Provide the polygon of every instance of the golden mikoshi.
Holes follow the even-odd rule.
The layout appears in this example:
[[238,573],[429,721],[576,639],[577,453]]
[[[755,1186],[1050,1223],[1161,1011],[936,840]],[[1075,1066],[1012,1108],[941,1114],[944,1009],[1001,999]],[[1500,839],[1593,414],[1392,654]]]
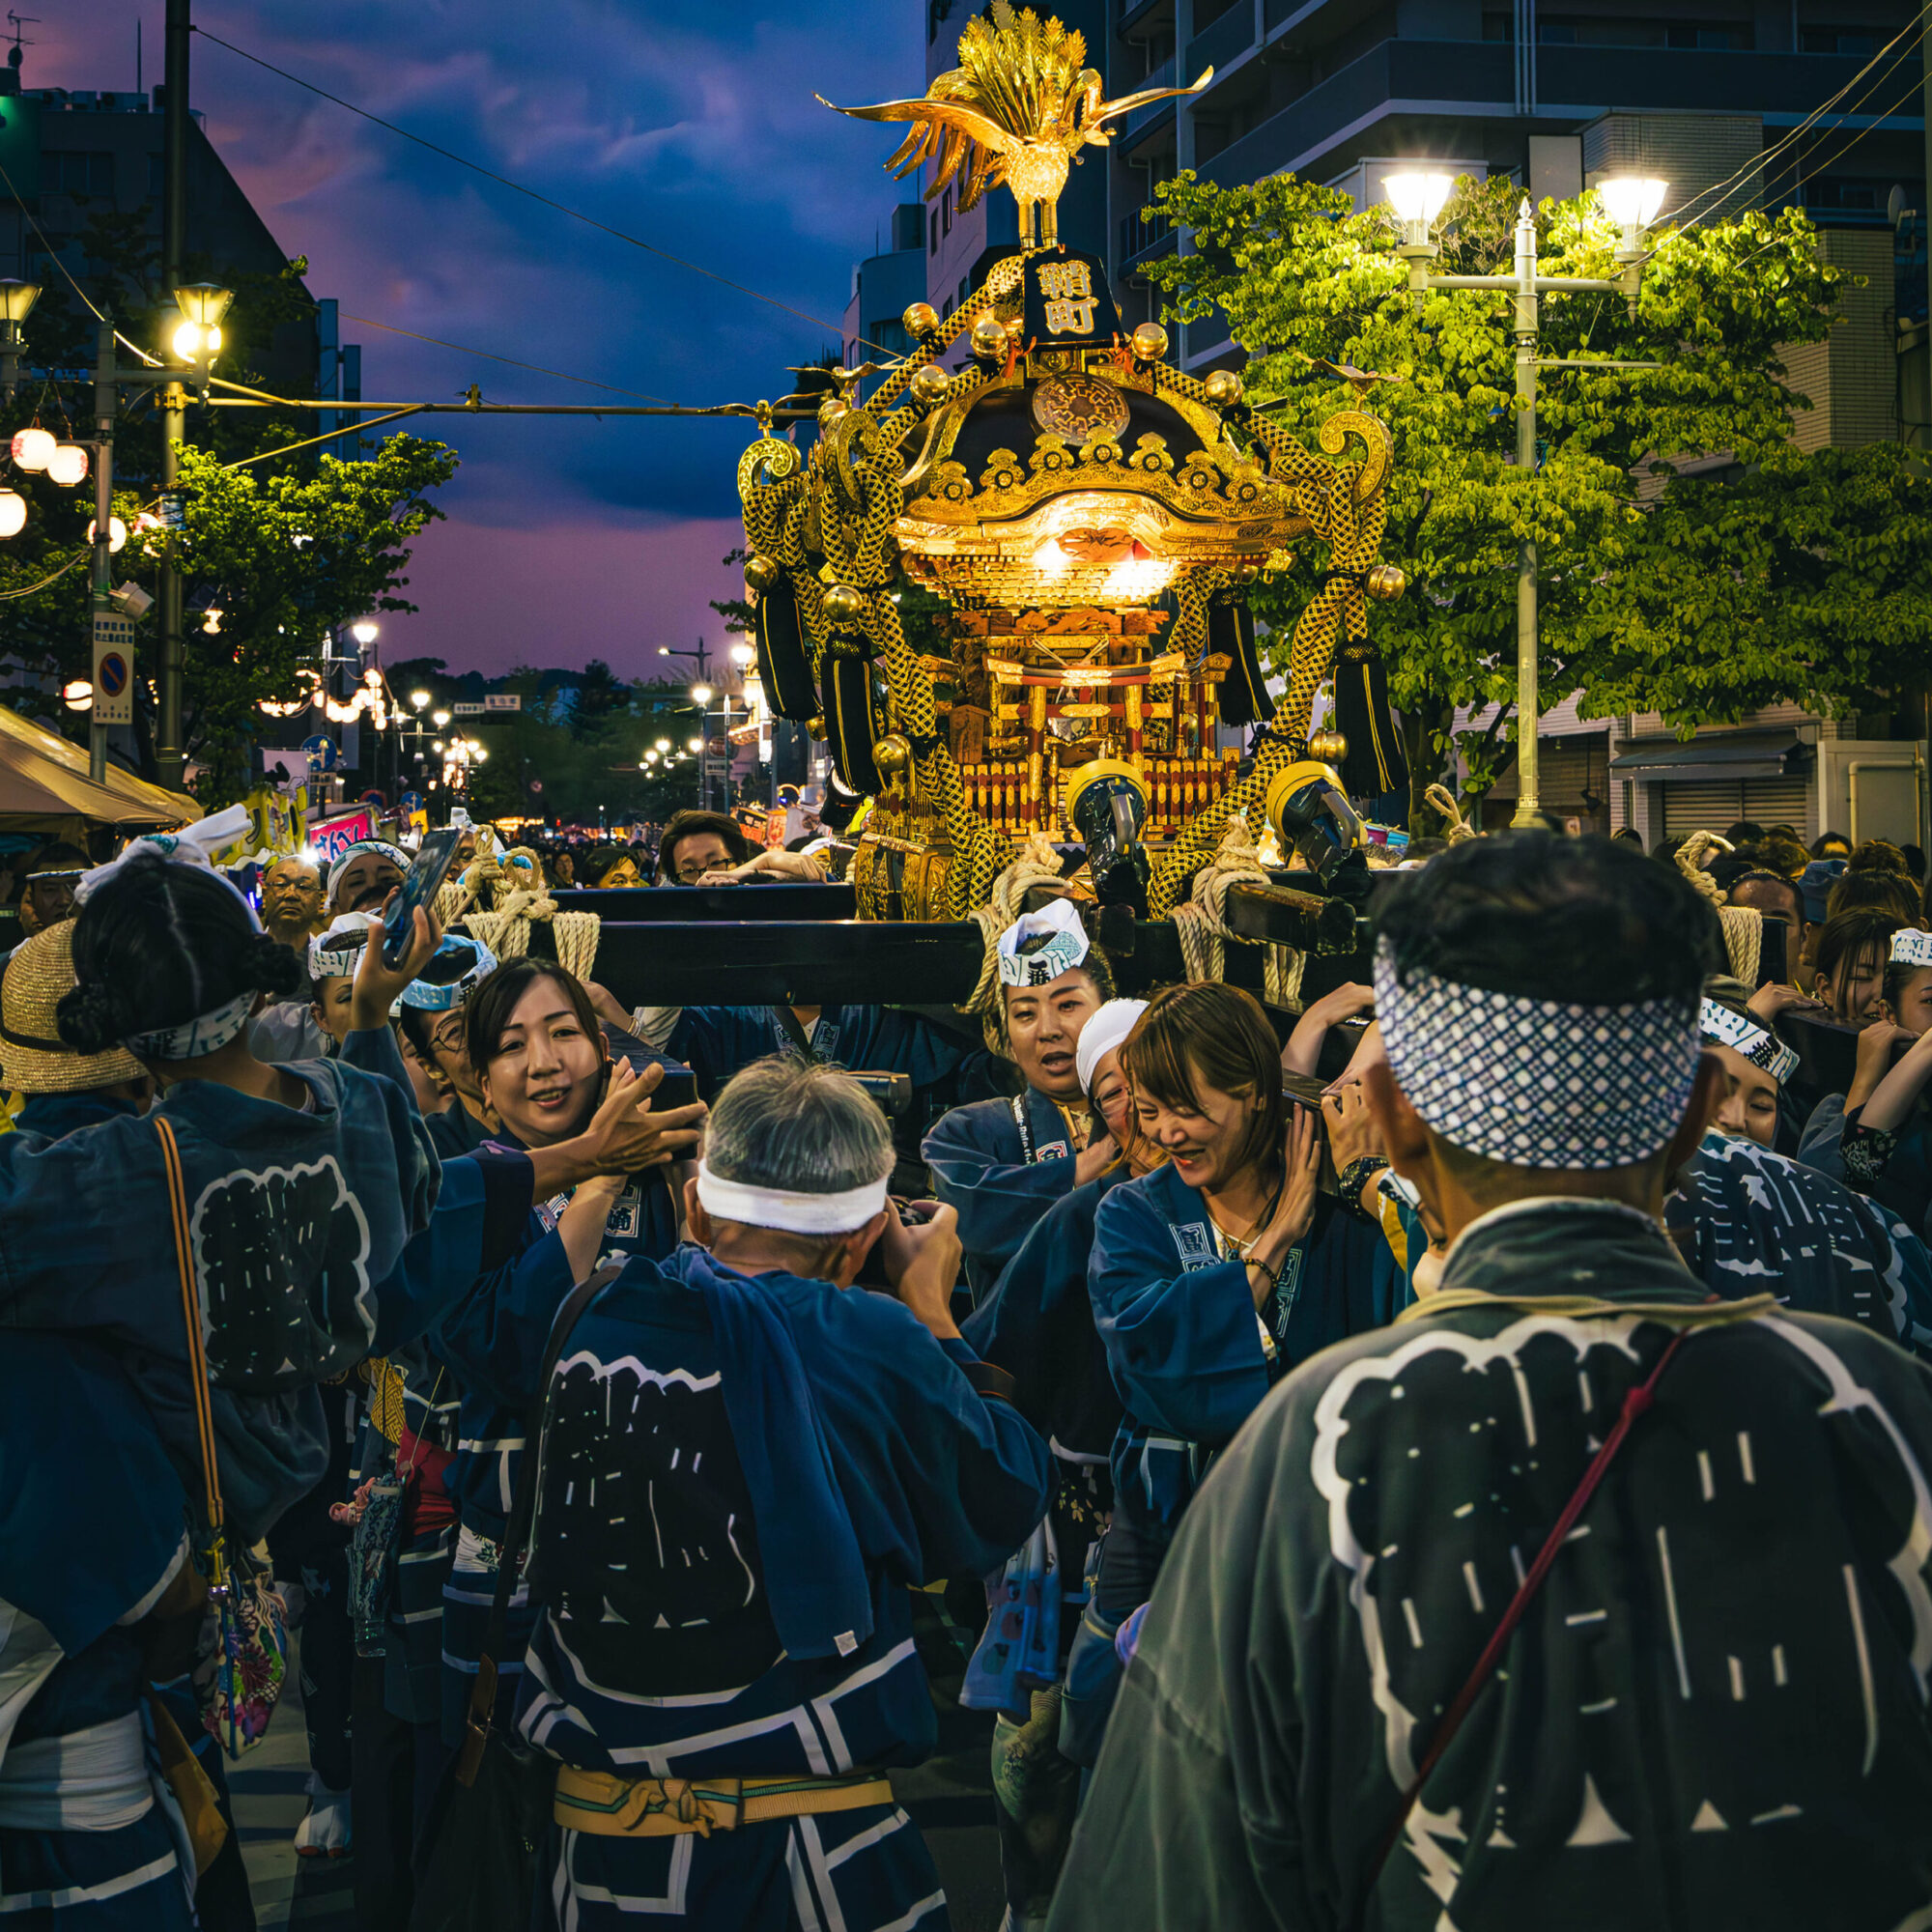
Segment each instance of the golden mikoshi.
[[[1081,147],[1106,144],[1105,122],[1177,88],[1105,103],[1078,34],[999,1],[961,35],[959,67],[936,79],[923,99],[844,112],[914,123],[892,166],[934,165],[927,193],[959,177],[972,199],[1003,181],[1021,202],[1023,246],[943,322],[923,301],[905,311],[914,349],[863,402],[850,372],[838,372],[809,454],[772,434],[768,412],[738,469],[761,678],[771,707],[829,740],[842,782],[879,798],[854,873],[866,916],[956,919],[980,903],[1017,839],[1036,830],[1061,836],[1071,778],[1090,764],[1133,774],[1154,860],[1148,909],[1163,917],[1238,810],[1258,828],[1272,779],[1308,754],[1313,701],[1341,646],[1366,657],[1368,598],[1401,594],[1403,573],[1378,561],[1393,447],[1384,424],[1348,401],[1321,426],[1319,455],[1244,404],[1240,376],[1221,370],[1201,381],[1166,363],[1167,330],[1151,322],[1123,334],[1100,262],[1057,242],[1054,205]],[[1326,549],[1324,581],[1296,622],[1280,715],[1263,681],[1244,589],[1305,542]],[[909,646],[894,592],[904,577],[938,594],[947,609],[945,655]],[[1215,746],[1214,724],[1274,721],[1245,776]],[[974,360],[951,372],[941,359],[965,336]]]

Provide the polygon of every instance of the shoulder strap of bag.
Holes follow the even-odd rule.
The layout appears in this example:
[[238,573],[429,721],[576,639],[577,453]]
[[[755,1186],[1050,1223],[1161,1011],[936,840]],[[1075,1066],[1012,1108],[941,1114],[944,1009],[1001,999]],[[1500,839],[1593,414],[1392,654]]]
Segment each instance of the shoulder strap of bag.
[[812,1037],[808,1035],[803,1024],[789,1005],[773,1005],[769,1009],[778,1032],[788,1042],[798,1055],[809,1063],[819,1063],[823,1057],[815,1049]]
[[1618,1420],[1589,1464],[1453,1703],[1443,1717],[1368,1873],[1360,1903],[1365,1913],[1380,1876],[1427,1783],[1502,1660],[1510,1640],[1548,1576],[1557,1554],[1597,1490],[1636,1421],[1651,1405],[1662,1376],[1691,1330],[1683,1327],[1674,1334],[1648,1376],[1627,1392]]
[[622,1262],[596,1270],[560,1304],[540,1374],[537,1397],[526,1415],[525,1447],[507,1527],[501,1544],[497,1577],[466,1720],[466,1733],[456,1775],[465,1787],[473,1783],[492,1726],[497,1677],[497,1662],[504,1650],[509,1602],[516,1589],[535,1511],[543,1429],[553,1373],[573,1329],[591,1301],[623,1271]]
[[156,1114],[153,1120],[160,1143],[169,1199],[188,1352],[188,1367],[205,1491],[205,1506],[216,1573],[210,1577],[212,1590],[224,1581],[224,1509],[220,1491],[201,1308],[191,1253],[189,1223],[181,1157],[170,1121]]

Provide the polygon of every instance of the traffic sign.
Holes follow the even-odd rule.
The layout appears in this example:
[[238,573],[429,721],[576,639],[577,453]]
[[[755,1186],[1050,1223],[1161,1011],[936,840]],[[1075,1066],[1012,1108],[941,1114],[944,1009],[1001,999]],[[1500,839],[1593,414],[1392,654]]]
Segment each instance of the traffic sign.
[[399,801],[400,809],[409,813],[423,810],[423,796],[418,792],[412,789],[404,792]]
[[325,734],[317,734],[302,740],[302,750],[306,753],[311,774],[335,770],[339,755],[335,742]]
[[486,703],[477,701],[459,700],[452,703],[451,710],[454,716],[479,716],[486,712]]
[[518,694],[487,694],[483,701],[483,709],[488,712],[521,712],[522,696]]
[[134,626],[131,619],[116,614],[96,613],[94,620],[93,699],[92,722],[100,724],[132,724],[132,678]]

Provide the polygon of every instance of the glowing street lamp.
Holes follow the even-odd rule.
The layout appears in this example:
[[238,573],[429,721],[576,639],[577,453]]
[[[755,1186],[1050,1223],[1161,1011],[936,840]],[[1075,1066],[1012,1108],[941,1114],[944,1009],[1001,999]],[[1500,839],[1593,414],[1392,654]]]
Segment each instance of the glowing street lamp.
[[[1429,237],[1454,184],[1445,173],[1414,170],[1384,177],[1382,184],[1405,236],[1395,254],[1406,263],[1409,288],[1418,311],[1433,290],[1510,291],[1515,298],[1517,467],[1530,476],[1537,468],[1537,382],[1540,367],[1623,369],[1662,368],[1662,362],[1586,358],[1542,358],[1539,355],[1539,301],[1542,295],[1621,294],[1635,322],[1645,229],[1661,210],[1668,185],[1662,180],[1614,178],[1598,185],[1604,210],[1623,232],[1615,257],[1623,272],[1619,279],[1540,275],[1534,213],[1529,198],[1521,198],[1516,226],[1514,272],[1494,275],[1434,275],[1428,267],[1439,250]],[[1517,698],[1519,795],[1513,827],[1536,825],[1541,813],[1538,746],[1539,696],[1537,544],[1525,539],[1519,547]]]

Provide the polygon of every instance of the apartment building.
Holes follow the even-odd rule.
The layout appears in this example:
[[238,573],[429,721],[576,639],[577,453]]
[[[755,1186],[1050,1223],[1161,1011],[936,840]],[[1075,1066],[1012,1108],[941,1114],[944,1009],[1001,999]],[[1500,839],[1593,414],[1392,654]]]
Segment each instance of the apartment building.
[[[86,251],[86,233],[98,213],[137,213],[158,262],[161,236],[164,129],[160,86],[150,92],[23,88],[18,66],[0,70],[0,275],[41,282],[49,300],[71,299],[63,268],[84,286],[99,272]],[[292,252],[278,242],[214,149],[196,115],[188,128],[186,256],[193,274],[280,273]],[[260,357],[259,375],[283,393],[353,396],[359,391],[359,349],[339,343],[332,310],[282,323]]]

